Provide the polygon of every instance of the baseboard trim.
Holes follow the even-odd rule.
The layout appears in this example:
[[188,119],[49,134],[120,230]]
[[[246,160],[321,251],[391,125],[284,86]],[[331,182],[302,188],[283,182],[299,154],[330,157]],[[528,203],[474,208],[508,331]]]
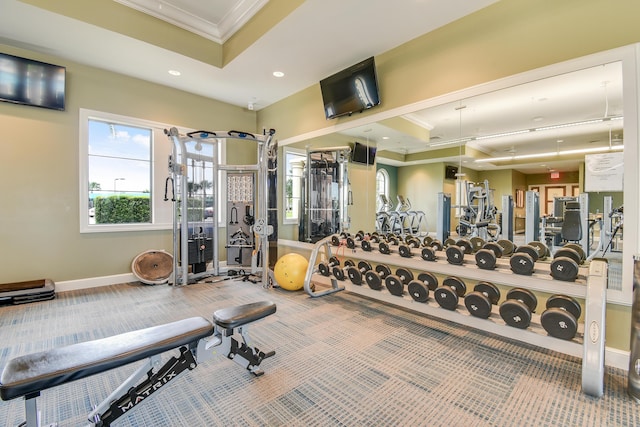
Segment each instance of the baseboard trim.
[[86,289],[117,284],[138,281],[136,277],[131,273],[126,274],[122,274],[107,276],[88,278],[75,280],[56,282],[55,284],[56,292],[63,292]]
[[614,348],[606,347],[605,350],[605,365],[607,366],[621,369],[627,372],[629,368],[630,352]]

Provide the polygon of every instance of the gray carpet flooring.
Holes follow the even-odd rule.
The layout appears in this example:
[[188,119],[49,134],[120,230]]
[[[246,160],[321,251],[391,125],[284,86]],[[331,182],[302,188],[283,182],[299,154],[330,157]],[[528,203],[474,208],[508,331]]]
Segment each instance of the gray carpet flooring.
[[[254,342],[262,350],[274,349],[277,355],[262,362],[265,375],[256,377],[223,356],[201,364],[194,370],[183,374],[115,425],[121,426],[522,426],[640,426],[640,408],[626,393],[625,371],[606,368],[605,395],[599,399],[584,395],[580,390],[581,361],[575,358],[515,342],[344,293],[313,299],[302,292],[289,292],[279,289],[264,289],[250,282],[227,281],[214,284],[197,284],[186,287],[148,286],[132,283],[59,294],[55,300],[0,308],[0,365],[15,356],[87,340],[95,339],[198,315],[209,318],[217,308],[267,299],[277,302],[277,312],[248,328]],[[86,414],[133,372],[136,363],[44,391],[38,401],[44,423],[58,421],[60,426],[86,426]],[[24,418],[24,400],[17,399],[0,403],[0,426],[18,425]],[[166,352],[164,361],[176,353]]]

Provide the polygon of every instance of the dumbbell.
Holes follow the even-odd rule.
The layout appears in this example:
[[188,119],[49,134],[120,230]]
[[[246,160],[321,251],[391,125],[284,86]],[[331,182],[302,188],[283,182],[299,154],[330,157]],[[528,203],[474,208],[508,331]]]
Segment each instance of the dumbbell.
[[513,252],[515,248],[514,244],[510,240],[502,239],[497,241],[497,244],[501,246],[502,250],[503,256],[510,256]]
[[538,254],[538,260],[544,260],[548,257],[550,252],[548,247],[545,243],[538,241],[533,241],[528,243],[528,245],[534,247],[536,250]]
[[436,261],[437,258],[436,253],[438,251],[442,251],[443,247],[442,243],[439,240],[430,238],[429,239],[425,238],[423,242],[426,246],[421,249],[421,256],[423,260],[430,261]]
[[438,281],[435,275],[431,273],[427,272],[423,272],[418,275],[417,279],[410,281],[407,285],[407,290],[410,296],[417,302],[426,302],[429,298],[429,292],[437,289],[438,285]]
[[446,248],[445,252],[447,257],[447,261],[451,264],[458,265],[462,265],[464,261],[464,255],[473,253],[473,247],[470,241],[466,239],[460,239],[453,244],[449,244]]
[[565,248],[569,248],[575,250],[580,256],[581,260],[580,264],[582,264],[586,259],[586,253],[585,253],[583,248],[578,244],[574,243],[567,243],[562,247]]
[[531,321],[532,313],[534,313],[537,306],[537,299],[531,291],[521,288],[514,288],[509,291],[506,296],[506,300],[501,304],[499,309],[500,315],[507,325],[521,329],[525,329],[529,327]]
[[486,243],[482,238],[475,236],[469,240],[469,241],[472,247],[474,253],[483,248]]
[[410,270],[403,268],[398,268],[395,275],[387,275],[385,279],[385,285],[388,290],[392,295],[399,296],[403,296],[404,292],[404,286],[414,279],[414,275]]
[[443,280],[442,286],[438,287],[434,292],[435,299],[441,307],[450,310],[454,310],[458,307],[459,298],[464,296],[466,292],[466,284],[460,279],[450,275]]
[[581,314],[581,306],[574,298],[564,295],[553,295],[547,300],[546,309],[541,315],[541,324],[548,334],[554,337],[566,340],[570,340],[574,338],[577,332],[578,326],[577,319],[579,319]]
[[334,266],[332,269],[332,273],[333,275],[337,280],[344,281],[345,277],[348,273],[348,269],[351,267],[355,266],[355,265],[354,261],[350,260],[346,260],[344,263],[344,267],[340,268],[340,266]]
[[357,266],[351,266],[347,268],[347,274],[352,283],[356,285],[362,285],[362,275],[371,270],[371,264],[366,261],[362,260],[359,261]]
[[336,256],[333,256],[329,258],[328,262],[322,262],[318,265],[318,269],[321,274],[328,277],[331,273],[332,268],[340,265],[340,262]]
[[582,261],[580,254],[572,247],[564,246],[555,252],[553,261],[551,262],[550,271],[551,276],[555,279],[565,281],[575,281],[578,275],[579,269],[579,265]]
[[346,245],[346,238],[349,236],[344,232],[339,235],[332,235],[331,238],[331,243],[333,246],[337,246]]
[[375,271],[370,269],[365,272],[365,279],[368,285],[371,289],[378,290],[382,289],[382,280],[389,276],[392,273],[389,267],[383,264],[379,264],[375,266]]
[[538,252],[535,247],[528,245],[517,246],[510,259],[510,265],[513,272],[520,275],[531,275],[534,270],[534,265],[538,258]]
[[503,253],[502,248],[500,245],[494,242],[491,242],[484,244],[482,248],[477,251],[475,255],[476,264],[480,269],[491,270],[495,268],[496,264],[498,258],[501,258]]
[[409,240],[405,239],[405,243],[399,245],[398,250],[401,257],[409,258],[415,255],[414,254],[411,249],[414,248],[420,248],[421,244],[420,240],[415,238],[410,238]]
[[379,243],[381,239],[379,234],[375,232],[370,235],[368,239],[362,240],[360,244],[362,250],[367,252],[371,252],[372,248],[371,244],[374,243]]
[[390,254],[391,250],[390,245],[398,246],[399,242],[398,238],[394,235],[391,235],[387,236],[386,241],[381,241],[379,244],[379,249],[380,253],[385,254]]
[[474,286],[474,290],[465,296],[464,303],[470,314],[476,317],[487,319],[490,315],[492,311],[492,306],[497,304],[500,298],[500,291],[495,285],[489,282],[481,281]]

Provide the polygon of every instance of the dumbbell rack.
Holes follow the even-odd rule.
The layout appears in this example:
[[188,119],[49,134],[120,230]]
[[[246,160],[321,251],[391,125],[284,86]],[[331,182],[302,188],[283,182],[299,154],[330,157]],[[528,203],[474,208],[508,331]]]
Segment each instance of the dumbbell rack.
[[[465,255],[464,265],[453,265],[447,262],[444,252],[439,253],[437,261],[425,261],[419,255],[409,258],[401,257],[397,252],[386,255],[375,250],[368,252],[358,247],[351,249],[344,248],[344,253],[338,254],[339,248],[332,246],[329,237],[316,243],[310,257],[304,285],[305,290],[311,297],[319,297],[343,290],[445,320],[573,356],[582,358],[582,387],[585,394],[599,397],[603,394],[604,378],[604,345],[607,275],[607,265],[605,261],[593,260],[588,267],[580,267],[578,278],[574,283],[554,280],[544,268],[537,268],[531,276],[518,275],[509,270],[508,265],[492,270],[484,270],[477,267],[473,256]],[[575,339],[568,341],[549,336],[540,323],[540,315],[533,313],[530,326],[525,330],[507,326],[499,315],[498,306],[494,306],[489,319],[482,319],[472,316],[464,307],[462,302],[456,311],[444,310],[431,298],[425,303],[415,301],[406,292],[404,296],[391,295],[386,289],[374,290],[365,284],[356,286],[348,280],[341,281],[318,274],[317,265],[319,257],[327,259],[332,256],[348,259],[363,260],[376,264],[391,265],[417,271],[428,271],[432,273],[480,281],[488,281],[498,285],[518,287],[549,293],[559,293],[584,299],[584,323],[580,324]],[[316,291],[314,284],[322,285],[323,289]]]

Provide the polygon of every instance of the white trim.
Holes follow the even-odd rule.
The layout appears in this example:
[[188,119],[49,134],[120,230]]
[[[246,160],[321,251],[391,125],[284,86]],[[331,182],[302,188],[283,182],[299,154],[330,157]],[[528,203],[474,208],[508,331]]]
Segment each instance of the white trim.
[[311,252],[314,248],[315,245],[311,243],[297,241],[295,240],[282,239],[278,239],[278,246],[289,247],[289,248],[309,250]]
[[631,352],[609,347],[605,347],[605,366],[617,368],[628,372],[629,366],[630,353]]
[[56,292],[63,292],[87,289],[118,284],[138,281],[132,273],[126,273],[117,275],[97,277],[73,280],[58,282],[55,283],[55,288]]

